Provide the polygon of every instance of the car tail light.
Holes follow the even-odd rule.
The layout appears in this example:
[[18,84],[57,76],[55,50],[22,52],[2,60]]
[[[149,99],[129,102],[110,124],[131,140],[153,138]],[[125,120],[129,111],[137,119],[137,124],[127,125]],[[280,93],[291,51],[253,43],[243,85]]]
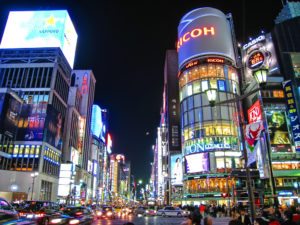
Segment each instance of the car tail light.
[[73,219],[69,221],[69,223],[70,225],[79,224],[80,222],[81,221],[77,219]]
[[82,212],[76,212],[75,214],[76,216],[80,216],[84,213]]
[[98,211],[96,214],[99,216],[102,215],[102,212]]
[[21,213],[20,211],[19,216],[24,216],[26,214],[22,212]]
[[62,219],[58,218],[50,220],[50,224],[57,224],[62,222]]
[[44,217],[45,215],[45,213],[36,213],[36,216],[39,217]]

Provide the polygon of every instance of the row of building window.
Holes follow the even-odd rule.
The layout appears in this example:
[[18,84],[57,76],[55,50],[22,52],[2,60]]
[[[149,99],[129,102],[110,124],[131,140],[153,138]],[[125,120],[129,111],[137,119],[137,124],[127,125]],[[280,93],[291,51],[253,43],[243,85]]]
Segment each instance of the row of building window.
[[39,162],[39,158],[27,158],[23,157],[19,158],[20,157],[12,158],[8,158],[0,156],[0,169],[4,170],[19,171],[29,171],[38,170]]
[[51,80],[53,69],[52,67],[32,67],[28,68],[24,67],[26,68],[4,68],[0,69],[0,74],[3,78],[1,82],[1,87],[12,88],[49,88]]
[[202,79],[206,79],[212,77],[217,77],[229,79],[239,82],[236,69],[233,68],[222,64],[202,64],[204,65],[196,66],[183,72],[179,80],[179,85],[180,89],[185,85],[195,80]]
[[233,93],[239,95],[240,93],[238,83],[234,81],[228,80],[223,80],[209,79],[211,80],[207,80],[195,81],[190,83],[184,86],[180,89],[179,95],[180,101],[192,95],[204,92],[209,89],[216,89],[222,92],[228,92]]
[[64,80],[63,74],[60,73],[58,69],[57,71],[56,78],[54,88],[54,90],[58,93],[65,103],[69,102],[68,101],[69,89],[69,85],[65,79]]

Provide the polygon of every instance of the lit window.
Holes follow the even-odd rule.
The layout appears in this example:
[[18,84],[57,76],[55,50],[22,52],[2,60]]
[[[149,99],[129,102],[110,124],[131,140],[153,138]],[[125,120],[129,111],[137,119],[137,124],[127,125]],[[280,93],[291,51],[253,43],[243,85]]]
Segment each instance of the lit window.
[[206,80],[202,81],[201,82],[202,92],[204,92],[209,88],[208,85],[208,81]]
[[188,96],[191,96],[193,93],[193,89],[192,84],[189,84],[187,87],[187,92]]

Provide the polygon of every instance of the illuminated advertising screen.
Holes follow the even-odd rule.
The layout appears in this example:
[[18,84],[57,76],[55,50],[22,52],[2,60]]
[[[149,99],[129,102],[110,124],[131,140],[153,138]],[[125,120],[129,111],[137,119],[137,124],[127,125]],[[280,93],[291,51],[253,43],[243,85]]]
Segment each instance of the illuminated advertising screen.
[[80,152],[81,155],[82,153],[83,145],[85,133],[86,120],[85,117],[80,117],[79,121],[78,138],[78,143],[77,147],[79,152]]
[[196,153],[198,154],[194,154],[186,156],[185,155],[185,159],[186,165],[185,163],[186,169],[186,173],[190,174],[192,173],[205,172],[209,171],[209,154],[207,153]]
[[180,154],[176,154],[178,155],[171,155],[171,184],[174,185],[182,185],[183,183],[183,174],[182,159],[182,155]]
[[92,115],[91,124],[91,128],[93,135],[94,135],[99,138],[105,143],[106,142],[105,139],[106,127],[105,122],[103,119],[102,114],[103,116],[102,110],[99,106],[94,104],[92,107]]
[[45,11],[10,11],[1,43],[1,48],[29,48],[52,47],[60,47],[64,55],[72,68],[73,68],[77,41],[77,34],[67,10],[49,10]]
[[12,96],[10,94],[6,94],[4,98],[3,109],[1,117],[1,124],[0,128],[3,134],[4,134],[11,138],[15,138],[16,137],[18,122],[22,105],[21,103]]
[[61,150],[62,145],[63,133],[64,119],[61,113],[54,109],[52,105],[48,105],[47,110],[47,116],[46,120],[44,134],[45,132],[43,140],[48,143],[54,147],[60,150]]
[[266,119],[267,119],[270,142],[272,148],[272,152],[291,152],[290,140],[287,125],[285,112],[282,110],[275,110],[271,109],[273,110],[267,110],[266,113]]
[[193,58],[198,56],[207,55],[218,55],[227,57],[235,61],[235,57],[233,48],[233,44],[230,25],[224,13],[216,9],[208,7],[203,8],[199,8],[189,12],[182,18],[178,27],[178,40],[177,45],[179,68],[181,68],[184,64]]
[[279,68],[276,53],[271,34],[269,33],[267,34],[263,34],[258,37],[253,39],[248,43],[245,44],[242,48],[242,59],[244,72],[245,76],[244,78],[247,83],[251,83],[254,79],[253,74],[253,70],[256,70],[260,68],[268,68],[268,77],[279,73]]
[[46,118],[47,103],[40,103],[38,104],[23,104],[22,107],[18,124],[18,128],[17,139],[19,141],[41,141],[43,140],[43,136],[44,126]]

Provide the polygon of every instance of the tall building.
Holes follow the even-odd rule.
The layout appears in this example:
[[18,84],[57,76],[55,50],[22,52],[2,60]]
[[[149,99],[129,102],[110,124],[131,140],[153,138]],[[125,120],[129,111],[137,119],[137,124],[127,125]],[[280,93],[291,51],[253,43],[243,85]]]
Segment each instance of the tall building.
[[237,68],[237,53],[231,14],[226,15],[222,12],[216,9],[207,7],[208,8],[198,8],[188,13],[182,18],[178,27],[178,42],[177,46],[178,56],[178,65],[179,95],[181,111],[181,125],[182,153],[184,157],[183,186],[183,199],[182,204],[197,205],[205,203],[230,204],[231,199],[226,199],[222,198],[222,194],[228,194],[232,193],[232,188],[234,184],[234,180],[231,175],[232,170],[242,167],[239,134],[240,136],[237,107],[234,103],[212,106],[209,103],[206,93],[208,89],[217,89],[217,102],[232,99],[240,95],[239,74]]
[[279,24],[285,21],[293,18],[298,17],[300,16],[300,2],[290,2],[288,0],[279,14],[276,18],[275,20],[275,24]]
[[58,179],[63,149],[66,120],[68,108],[68,98],[70,86],[70,80],[75,54],[77,39],[77,35],[67,10],[50,10],[48,11],[32,11],[10,12],[2,39],[0,54],[1,61],[0,65],[1,95],[6,97],[8,93],[11,97],[9,103],[6,115],[2,114],[1,122],[8,118],[10,123],[5,122],[2,128],[1,141],[1,166],[0,175],[8,182],[1,182],[0,189],[1,195],[11,200],[47,200],[56,201],[57,197]]

